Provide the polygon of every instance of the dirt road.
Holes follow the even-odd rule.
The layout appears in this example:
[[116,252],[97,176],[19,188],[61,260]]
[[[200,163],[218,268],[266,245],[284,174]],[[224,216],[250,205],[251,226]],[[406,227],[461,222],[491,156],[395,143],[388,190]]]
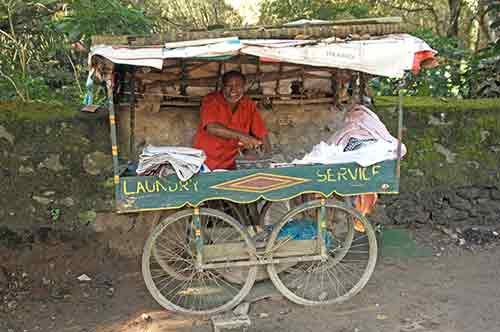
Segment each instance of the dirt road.
[[[405,259],[383,259],[379,261],[372,279],[363,291],[350,302],[339,306],[317,307],[300,307],[278,297],[252,303],[249,314],[252,322],[250,330],[256,332],[297,331],[373,332],[377,331],[428,332],[434,331],[447,332],[496,332],[500,330],[500,245],[478,252],[462,251],[448,256]],[[2,298],[0,305],[0,331],[11,332],[37,331],[46,332],[147,332],[211,331],[210,321],[179,316],[164,310],[156,304],[147,291],[141,278],[139,263],[116,256],[104,248],[92,244],[92,240],[73,240],[44,244],[32,244],[30,248],[11,250],[2,248],[0,265],[3,270],[0,275],[0,294]],[[81,282],[76,279],[85,272],[92,280],[87,282]]]

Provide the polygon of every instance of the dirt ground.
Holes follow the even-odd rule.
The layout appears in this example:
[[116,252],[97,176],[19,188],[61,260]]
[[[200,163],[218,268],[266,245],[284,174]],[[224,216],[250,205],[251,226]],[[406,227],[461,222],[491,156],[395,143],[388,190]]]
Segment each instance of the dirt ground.
[[[0,248],[0,332],[150,332],[213,331],[209,320],[178,315],[161,308],[149,294],[142,280],[139,262],[117,256],[91,238],[49,238],[44,242],[34,242],[15,249]],[[447,250],[431,257],[399,259],[381,257],[371,280],[362,292],[349,302],[341,305],[320,307],[301,307],[277,296],[251,303],[249,315],[252,323],[249,331],[310,331],[363,332],[388,331],[415,332],[500,331],[500,245],[494,245],[480,250]],[[420,229],[419,237],[430,238],[432,230]],[[92,279],[86,282],[78,281],[77,277],[84,273]]]

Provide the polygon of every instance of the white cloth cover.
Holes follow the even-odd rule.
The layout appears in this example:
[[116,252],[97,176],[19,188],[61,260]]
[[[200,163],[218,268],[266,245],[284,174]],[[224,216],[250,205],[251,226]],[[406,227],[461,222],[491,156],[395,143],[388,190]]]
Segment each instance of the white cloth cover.
[[144,150],[140,157],[137,173],[139,174],[144,172],[150,168],[162,164],[169,163],[173,168],[181,181],[186,181],[191,178],[194,174],[198,173],[206,158],[204,151],[197,149],[186,147],[169,147],[171,146],[160,147],[149,145],[144,148]]
[[[429,45],[420,39],[407,34],[397,34],[377,39],[328,44],[322,43],[300,47],[286,47],[278,48],[266,46],[246,46],[240,52],[275,60],[308,65],[330,67],[360,71],[378,76],[401,78],[406,70],[412,69],[415,53],[423,51],[430,51],[436,53]],[[243,45],[247,42],[242,40]]]
[[100,55],[115,63],[162,68],[164,59],[173,58],[208,57],[247,54],[279,61],[292,63],[355,70],[379,76],[401,78],[405,71],[412,69],[415,53],[423,51],[430,51],[436,53],[430,46],[420,39],[407,34],[396,34],[376,39],[335,43],[325,43],[320,41],[316,44],[310,44],[315,41],[305,40],[240,40],[236,38],[225,38],[173,43],[167,43],[165,47],[133,48],[98,45],[93,47],[89,56]]
[[[291,163],[298,164],[309,164],[313,163],[332,164],[351,162],[355,162],[364,167],[386,160],[393,160],[398,158],[398,149],[399,141],[391,135],[385,126],[376,114],[366,107],[361,105],[353,105],[349,111],[345,114],[343,126],[336,132],[332,136],[328,141],[328,143],[322,142],[314,146],[311,152],[307,154],[300,160],[296,159]],[[377,141],[372,143],[363,145],[358,149],[353,151],[343,151],[348,143],[350,138],[365,139],[374,139]],[[401,144],[401,157],[405,155],[407,150],[404,144]]]

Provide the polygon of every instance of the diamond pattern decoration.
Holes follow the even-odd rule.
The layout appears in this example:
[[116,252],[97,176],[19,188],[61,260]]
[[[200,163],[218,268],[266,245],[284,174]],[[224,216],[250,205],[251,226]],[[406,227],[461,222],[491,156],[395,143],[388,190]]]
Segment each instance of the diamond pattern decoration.
[[229,181],[210,187],[213,189],[248,192],[259,193],[263,193],[296,185],[309,181],[309,179],[298,178],[294,177],[277,175],[265,173],[257,173],[252,175]]

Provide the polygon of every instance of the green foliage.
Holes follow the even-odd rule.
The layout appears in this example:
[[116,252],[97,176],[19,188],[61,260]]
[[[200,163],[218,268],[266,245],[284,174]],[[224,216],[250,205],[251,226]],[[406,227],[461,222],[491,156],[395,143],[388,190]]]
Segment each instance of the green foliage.
[[146,9],[149,15],[155,18],[155,31],[160,32],[167,31],[173,29],[208,29],[217,27],[222,28],[226,28],[240,26],[243,20],[236,10],[223,0],[151,0],[146,2]]
[[280,24],[301,19],[313,19],[332,20],[338,18],[353,18],[367,17],[369,13],[369,6],[365,3],[354,1],[338,1],[332,0],[328,1],[312,0],[298,0],[294,1],[286,0],[265,0],[261,2],[260,24]]
[[[500,58],[498,50],[494,45],[475,53],[465,47],[459,39],[452,37],[441,37],[428,30],[420,30],[413,34],[424,40],[434,49],[438,51],[439,66],[429,70],[423,69],[418,75],[408,74],[405,88],[405,94],[411,96],[454,97],[468,98],[489,97],[500,97]],[[398,80],[390,79],[376,79],[371,82],[378,95],[397,95]]]
[[69,41],[83,41],[86,46],[90,46],[90,39],[92,35],[101,34],[147,34],[151,32],[152,26],[152,20],[145,16],[141,10],[135,8],[131,5],[124,5],[118,0],[102,0],[98,1],[90,0],[68,0],[66,14],[60,19],[53,21],[56,30],[64,32]]
[[[417,114],[426,114],[438,112],[461,113],[468,111],[475,112],[497,111],[500,104],[500,98],[485,98],[470,100],[465,100],[454,98],[440,98],[412,96],[403,97],[403,108],[407,111],[415,112]],[[377,109],[385,109],[383,108],[394,109],[399,104],[399,97],[387,96],[380,96],[375,98],[375,104]]]
[[13,0],[0,0],[0,72],[0,100],[7,100],[18,98],[23,101],[38,100],[55,101],[61,103],[78,100],[83,92],[81,83],[86,71],[86,55],[72,48],[74,41],[84,42],[89,47],[91,35],[96,33],[119,34],[149,34],[152,25],[151,20],[144,16],[142,12],[129,5],[116,0],[91,1],[87,0],[45,0],[35,1]]

